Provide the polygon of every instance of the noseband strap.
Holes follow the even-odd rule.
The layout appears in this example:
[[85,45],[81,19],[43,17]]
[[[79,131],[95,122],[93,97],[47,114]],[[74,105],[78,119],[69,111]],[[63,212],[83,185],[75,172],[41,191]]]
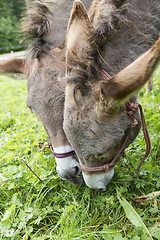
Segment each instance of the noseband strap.
[[81,164],[83,163],[79,160],[81,168],[84,170],[92,172],[99,171],[108,171],[109,169],[110,168],[114,166],[120,161],[120,157],[121,153],[123,153],[124,148],[127,141],[129,137],[130,136],[126,136],[126,137],[120,149],[114,158],[111,163],[107,164],[109,163],[107,163],[103,165],[98,167],[88,167],[83,164]]
[[49,147],[53,155],[57,158],[65,158],[71,156],[75,154],[75,152],[76,151],[72,150],[68,152],[62,153],[58,153],[54,152],[53,148],[51,143],[49,143]]

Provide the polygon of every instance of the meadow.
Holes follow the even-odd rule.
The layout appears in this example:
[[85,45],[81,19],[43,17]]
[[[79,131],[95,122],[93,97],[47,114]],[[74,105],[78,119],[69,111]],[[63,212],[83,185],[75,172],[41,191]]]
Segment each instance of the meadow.
[[152,92],[144,97],[145,87],[140,91],[139,100],[143,107],[147,125],[151,140],[152,148],[151,153],[143,165],[137,178],[133,178],[137,167],[145,152],[145,143],[142,130],[134,142],[129,147],[126,152],[126,157],[119,162],[116,166],[115,175],[105,192],[102,192],[89,189],[84,183],[79,186],[75,186],[68,182],[62,180],[57,176],[55,160],[49,149],[47,148],[49,140],[45,131],[40,121],[26,106],[26,97],[27,93],[26,80],[18,78],[12,75],[0,75],[0,239],[11,240],[43,240],[47,239],[62,240],[78,239],[87,240],[137,240],[160,239],[160,126],[160,66],[153,75],[154,85]]

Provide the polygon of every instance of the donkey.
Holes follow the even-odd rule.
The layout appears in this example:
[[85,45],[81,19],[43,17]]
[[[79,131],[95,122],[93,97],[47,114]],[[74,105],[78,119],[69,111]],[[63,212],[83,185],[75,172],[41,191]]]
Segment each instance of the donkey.
[[[63,117],[65,82],[60,80],[60,76],[64,76],[65,72],[65,53],[63,39],[64,41],[68,21],[73,3],[73,1],[67,0],[57,0],[53,1],[41,2],[38,1],[31,4],[30,9],[22,23],[24,35],[23,37],[31,39],[31,42],[27,50],[27,55],[25,59],[16,59],[18,58],[0,61],[0,72],[24,73],[28,79],[27,86],[28,86],[27,105],[38,117],[42,122],[51,142],[51,148],[54,153],[57,165],[57,172],[61,179],[69,181],[75,184],[80,184],[83,180],[81,176],[81,169],[75,153],[72,148],[63,130]],[[91,0],[84,0],[83,2],[88,10],[91,3]],[[30,17],[28,18],[28,13]]]
[[[160,39],[151,47],[152,42],[157,38],[160,28],[160,7],[158,1],[138,1],[134,0],[126,1],[95,0],[88,14],[80,1],[75,1],[70,17],[66,39],[66,84],[64,116],[64,120],[63,127],[67,137],[77,154],[82,170],[84,180],[87,186],[91,188],[105,190],[107,185],[111,180],[114,174],[114,166],[120,160],[120,155],[136,137],[140,129],[140,118],[136,102],[136,94],[143,86],[149,78],[160,58]],[[129,112],[135,112],[133,117],[128,116]],[[127,115],[126,106],[131,107]]]
[[[67,45],[70,28],[68,28],[67,38],[63,42],[67,26],[67,22],[72,3],[72,1],[62,0],[57,2],[53,1],[45,3],[39,2],[33,3],[30,12],[30,22],[24,26],[24,31],[29,33],[29,37],[32,37],[32,42],[29,47],[27,56],[25,60],[22,60],[22,66],[24,66],[24,71],[28,79],[28,88],[27,105],[39,118],[43,124],[49,137],[55,152],[61,153],[57,155],[56,153],[57,171],[62,179],[68,180],[76,184],[82,183],[82,178],[78,177],[81,173],[81,169],[77,159],[76,155],[70,156],[66,158],[59,158],[60,154],[66,152],[73,150],[68,140],[69,135],[66,136],[63,129],[63,118],[65,94],[64,93],[66,89],[66,101],[67,103],[68,90],[66,87],[65,76],[67,61],[67,72],[69,73],[68,65],[72,67],[70,55],[72,52]],[[88,33],[88,27],[94,31],[89,37],[94,46],[95,51],[88,54],[88,58],[94,57],[90,54],[95,53],[95,60],[97,62],[95,74],[95,78],[99,81],[99,77],[97,78],[97,69],[101,66],[106,69],[106,65],[102,60],[107,47],[110,42],[110,38],[114,36],[117,32],[117,35],[122,42],[119,21],[120,12],[123,12],[124,6],[124,1],[94,1],[89,13],[90,21],[88,21],[88,17],[84,8],[80,4],[80,9],[83,10],[83,15],[80,10],[80,16],[85,16],[89,24],[86,29]],[[143,40],[144,45],[142,51],[139,47],[139,51],[143,52],[149,48],[150,44],[155,39],[151,35],[146,42]],[[114,56],[110,53],[111,59],[115,61],[119,56],[119,48]],[[133,61],[138,56],[138,50],[131,60],[126,51],[126,55],[129,59],[129,63]],[[81,64],[85,66],[85,57],[82,53]],[[92,1],[83,1],[88,9]],[[81,104],[84,103],[80,101],[76,101],[81,111]],[[124,67],[124,63],[122,60],[118,70]],[[73,43],[75,41],[74,37],[77,30],[72,34]],[[102,186],[91,186],[91,187],[100,189]],[[81,75],[86,74],[86,71],[81,70]],[[67,119],[65,111],[65,124]],[[118,126],[123,125],[122,120]],[[128,45],[128,46],[132,45],[131,40]],[[137,127],[137,134],[139,130],[139,127]],[[156,19],[152,19],[152,23]],[[107,59],[105,58],[105,63],[107,62]],[[92,82],[88,82],[89,86]],[[77,95],[75,99],[76,100],[79,95]],[[81,42],[77,41],[78,45]],[[68,88],[68,79],[67,81],[67,86]],[[95,141],[97,141],[96,136],[95,137]],[[102,109],[103,103],[100,108]],[[78,94],[78,89],[76,91]]]

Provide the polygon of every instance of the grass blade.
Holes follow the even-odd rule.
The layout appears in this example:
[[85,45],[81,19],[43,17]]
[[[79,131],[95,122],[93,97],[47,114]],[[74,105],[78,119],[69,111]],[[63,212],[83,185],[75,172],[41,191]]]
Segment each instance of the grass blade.
[[149,231],[144,223],[141,218],[135,210],[128,202],[124,197],[120,196],[119,192],[118,195],[117,194],[120,203],[122,206],[125,212],[127,217],[131,222],[133,224],[137,227],[141,227],[146,235],[150,237],[151,240],[153,240],[153,239]]

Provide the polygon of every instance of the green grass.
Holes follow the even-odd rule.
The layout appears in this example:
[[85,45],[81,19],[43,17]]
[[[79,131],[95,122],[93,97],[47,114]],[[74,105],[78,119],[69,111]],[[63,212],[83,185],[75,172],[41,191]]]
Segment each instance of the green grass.
[[[147,231],[151,233],[153,239],[160,239],[160,211],[158,206],[160,197],[160,193],[147,199],[147,201],[139,199],[135,200],[137,197],[158,191],[160,187],[160,138],[159,134],[160,130],[160,89],[159,85],[160,79],[160,68],[154,73],[154,87],[152,92],[148,96],[144,96],[145,88],[141,90],[139,100],[143,106],[147,124],[151,139],[152,146],[152,150],[150,155],[142,166],[139,177],[134,179],[132,178],[139,163],[145,152],[145,144],[142,131],[138,136],[134,143],[128,148],[126,158],[121,160],[117,166],[115,176],[105,192],[99,192],[89,189],[84,183],[80,186],[75,186],[68,182],[60,180],[56,173],[56,169],[55,161],[49,150],[40,149],[37,144],[43,142],[48,143],[48,138],[40,121],[26,107],[26,80],[21,81],[17,81],[11,76],[0,75],[0,166],[0,239],[11,240],[28,239],[41,240],[49,239],[64,240],[77,239],[108,240],[112,240],[130,239],[135,240],[142,239],[152,239],[147,235]],[[35,175],[28,168],[25,163],[27,163],[43,182],[39,181]],[[133,212],[130,216],[128,212]]]

